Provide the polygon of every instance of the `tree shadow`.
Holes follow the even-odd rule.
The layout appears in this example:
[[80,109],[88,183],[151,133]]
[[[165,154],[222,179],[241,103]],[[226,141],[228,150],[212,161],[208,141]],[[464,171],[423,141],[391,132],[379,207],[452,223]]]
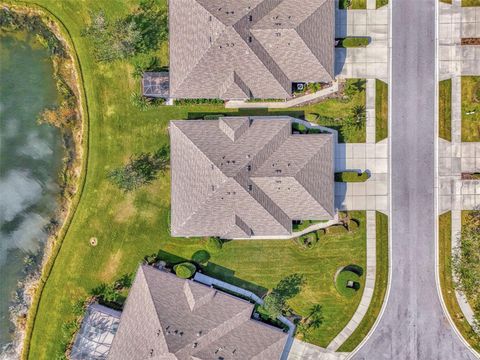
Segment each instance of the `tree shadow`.
[[350,271],[358,275],[358,276],[362,276],[364,272],[363,268],[361,266],[353,264],[351,264],[347,266],[341,271]]

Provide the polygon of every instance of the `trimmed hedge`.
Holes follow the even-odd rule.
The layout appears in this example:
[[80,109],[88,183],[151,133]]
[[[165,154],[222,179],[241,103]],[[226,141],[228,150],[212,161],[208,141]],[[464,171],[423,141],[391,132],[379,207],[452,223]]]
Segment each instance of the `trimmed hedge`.
[[338,43],[337,47],[349,48],[353,48],[364,47],[368,46],[371,40],[367,37],[346,37],[348,38],[339,39],[339,43]]
[[344,226],[342,225],[335,225],[328,227],[326,230],[327,234],[339,234],[348,233],[348,229]]
[[192,277],[195,273],[196,271],[196,267],[194,264],[187,262],[183,262],[185,263],[181,263],[174,266],[174,270],[176,274],[179,278],[187,279]]
[[335,182],[364,182],[368,180],[369,176],[369,174],[365,171],[361,173],[360,173],[356,171],[346,171],[342,172],[339,172],[335,173]]

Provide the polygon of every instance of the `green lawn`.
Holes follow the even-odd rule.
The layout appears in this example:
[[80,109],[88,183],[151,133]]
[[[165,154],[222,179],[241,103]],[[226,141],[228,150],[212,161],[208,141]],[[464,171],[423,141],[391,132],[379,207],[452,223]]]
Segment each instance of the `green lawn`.
[[[65,1],[43,0],[42,4],[57,16],[68,29],[77,50],[83,75],[90,120],[88,166],[82,197],[45,286],[38,307],[31,340],[29,359],[55,359],[61,356],[66,342],[70,340],[70,331],[65,325],[75,319],[74,310],[78,301],[86,298],[91,290],[103,282],[110,283],[124,274],[134,272],[145,255],[160,252],[160,257],[173,263],[188,259],[198,250],[204,249],[206,240],[171,238],[168,233],[170,176],[166,174],[147,187],[128,194],[122,193],[105,178],[108,172],[124,163],[132,154],[153,151],[168,142],[167,127],[169,119],[188,119],[211,113],[228,113],[222,106],[202,105],[152,108],[142,112],[132,105],[130,99],[131,93],[139,89],[139,80],[132,77],[132,65],[125,61],[99,64],[93,60],[91,48],[87,38],[79,35],[87,20],[89,11],[103,10],[108,16],[115,18],[128,12],[124,1]],[[262,294],[277,284],[280,279],[292,273],[305,274],[306,284],[301,293],[290,304],[293,310],[301,315],[307,315],[312,304],[319,303],[323,306],[324,324],[318,329],[306,333],[306,340],[325,347],[348,322],[358,306],[361,294],[348,299],[341,297],[335,289],[334,274],[339,267],[355,263],[365,268],[365,212],[351,215],[362,222],[355,234],[332,234],[323,236],[316,246],[307,250],[299,246],[293,241],[233,241],[225,243],[222,251],[211,256],[210,264],[204,269],[207,273]],[[350,115],[352,106],[365,104],[365,95],[363,90],[348,101],[330,99],[322,103],[282,112],[291,115],[304,115],[312,121],[324,121],[318,115],[331,117],[334,125],[341,127],[335,119]],[[346,134],[344,138],[349,141],[365,141],[364,130]],[[158,52],[163,64],[167,65],[167,43]],[[91,237],[98,238],[98,245],[93,247],[88,243]],[[265,109],[251,113],[266,114]]]
[[451,99],[452,95],[451,84],[451,79],[447,79],[439,82],[439,137],[447,141],[451,141]]
[[464,316],[457,301],[454,290],[454,285],[452,277],[452,258],[451,254],[452,250],[451,245],[451,212],[448,212],[439,216],[439,273],[441,288],[443,299],[451,317],[457,328],[465,339],[467,340],[472,347],[478,351],[480,351],[480,338],[473,330]]
[[[366,9],[366,1],[368,0],[340,0],[339,4],[339,8],[342,9]],[[350,5],[350,6],[348,5],[349,3]]]
[[441,2],[449,4],[452,4],[452,0],[438,0]]
[[383,214],[384,213],[376,212],[376,259],[377,263],[376,274],[376,281],[372,300],[365,316],[352,334],[342,345],[338,350],[340,352],[350,352],[354,350],[366,336],[373,326],[381,310],[388,284],[389,259],[388,261],[389,252],[388,248],[389,244],[388,235],[388,216]]
[[461,90],[462,102],[461,106],[462,114],[462,142],[476,142],[480,141],[480,76],[462,76],[461,81]]
[[377,9],[388,4],[389,2],[389,0],[376,0],[376,7]]
[[388,84],[380,80],[376,80],[376,94],[375,103],[376,125],[376,143],[388,137]]
[[462,0],[462,7],[467,7],[480,6],[480,0]]

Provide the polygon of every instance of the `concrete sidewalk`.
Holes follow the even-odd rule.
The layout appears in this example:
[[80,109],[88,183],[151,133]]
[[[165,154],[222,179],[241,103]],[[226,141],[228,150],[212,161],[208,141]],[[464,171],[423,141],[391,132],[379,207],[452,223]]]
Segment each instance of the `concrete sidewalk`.
[[302,340],[295,339],[291,348],[288,360],[344,360],[349,353],[340,353],[324,349],[315,345],[301,341]]

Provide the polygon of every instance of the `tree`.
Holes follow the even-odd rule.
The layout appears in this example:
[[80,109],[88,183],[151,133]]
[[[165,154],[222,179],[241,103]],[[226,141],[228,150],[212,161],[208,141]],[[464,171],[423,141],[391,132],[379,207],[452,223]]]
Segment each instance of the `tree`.
[[125,192],[131,191],[136,189],[155,180],[159,171],[164,172],[168,166],[170,158],[169,155],[169,146],[163,146],[153,154],[149,153],[141,153],[135,157],[131,157],[129,162],[123,167],[115,169],[108,174],[109,180]]
[[353,125],[358,129],[359,129],[364,126],[363,125],[366,119],[366,108],[362,105],[358,105],[353,107],[352,111],[353,119]]
[[219,238],[215,237],[210,237],[207,241],[206,248],[212,253],[217,253],[222,249],[223,245],[222,241]]
[[301,320],[297,327],[298,332],[305,336],[306,332],[310,329],[318,329],[323,323],[324,319],[322,306],[319,304],[314,304],[310,309],[308,316]]
[[303,285],[304,281],[303,275],[296,274],[292,274],[279,281],[277,285],[265,298],[263,307],[268,313],[271,317],[276,318],[290,309],[287,304],[287,300],[288,300],[296,296],[300,292]]

